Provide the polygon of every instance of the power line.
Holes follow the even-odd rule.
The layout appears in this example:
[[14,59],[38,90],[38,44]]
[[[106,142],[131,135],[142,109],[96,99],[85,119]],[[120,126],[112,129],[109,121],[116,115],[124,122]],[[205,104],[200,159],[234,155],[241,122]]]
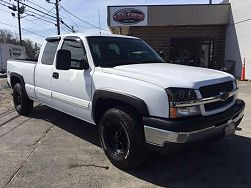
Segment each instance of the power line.
[[[9,11],[7,11],[3,9],[0,9],[0,11],[7,12],[8,13],[12,13]],[[0,4],[1,6],[1,2]]]
[[79,27],[76,23],[71,17],[70,14],[63,9],[66,15],[67,15],[67,19],[68,17],[76,27],[79,28]]
[[[18,21],[18,26],[19,34],[19,38],[20,46],[22,46],[22,36],[21,31],[22,33],[21,24],[21,14],[23,14],[23,10],[21,13],[20,7],[21,9],[20,4],[20,0],[17,0],[17,7],[18,8],[14,7],[14,5],[8,2],[2,0],[0,1],[6,3],[11,6],[7,6],[8,8],[14,11],[17,11],[18,13],[18,17],[17,15]],[[13,13],[11,14],[15,16],[15,14]],[[6,5],[1,4],[4,6]]]
[[[10,7],[6,5],[5,4],[0,2],[0,5],[4,6],[8,8]],[[6,10],[5,9],[5,11],[6,11]]]
[[[30,19],[24,18],[26,21],[28,21],[34,24],[35,25],[39,26],[39,27],[44,28],[46,30],[50,32],[54,32],[54,31],[52,31],[52,29],[51,28],[47,28],[43,26],[42,25],[35,22],[33,20],[30,20]],[[54,29],[53,30],[54,30]]]
[[247,18],[249,19],[245,19],[231,24],[228,25],[232,26],[235,25],[246,22],[251,21],[251,18]]
[[[37,15],[26,13],[26,15],[35,17],[37,19],[45,22],[50,23],[54,25],[56,24],[50,20],[47,20],[43,18],[39,17],[35,16]],[[72,29],[74,28],[72,28],[61,19],[61,21],[60,21],[62,24],[63,25],[72,32],[76,32]],[[30,21],[34,21],[32,20],[30,20],[26,19],[26,20]]]
[[0,23],[5,25],[13,27],[18,28],[18,27],[11,24],[5,23],[0,21]]
[[32,31],[28,30],[24,28],[21,29],[28,32],[29,32],[35,35],[39,36],[43,38],[46,38],[46,36],[38,34]]
[[[47,12],[44,12],[31,6],[26,4],[27,3],[21,2],[19,1],[21,0],[13,0],[18,3],[19,3],[28,8],[25,12],[26,15],[35,17],[37,19],[50,23],[55,25],[56,24],[52,21],[57,21],[56,27],[57,25],[58,29],[58,34],[60,34],[60,30],[59,27],[60,23],[66,27],[69,30],[73,32],[75,32],[73,28],[67,24],[60,18],[59,17],[59,13],[57,10],[57,17],[53,16],[49,14],[55,7],[54,7]],[[11,6],[13,6],[14,5],[10,3],[5,0],[0,0],[0,3],[4,6],[8,7],[8,8],[10,7],[2,3],[6,3]],[[56,0],[56,2],[55,4],[58,11],[58,1],[60,0]],[[41,6],[36,4],[37,3],[32,3],[35,4],[41,7]],[[47,10],[43,8],[43,6],[42,8],[45,10]],[[31,2],[30,0],[27,1]],[[19,11],[18,12],[19,14]],[[20,32],[21,34],[21,31]]]
[[45,16],[47,15],[42,15],[36,12],[29,10],[25,11],[26,15],[27,14],[31,13],[30,16],[32,15],[36,16],[37,19],[44,18],[42,19],[47,19],[51,21],[55,21],[57,20],[50,17]]
[[[49,14],[55,7],[52,7],[47,13]],[[45,16],[41,15],[40,18],[41,16],[41,18]],[[35,18],[35,20],[36,20],[36,19]]]
[[[27,19],[26,16],[31,16],[37,18],[34,20],[39,20],[43,21],[47,23],[51,23],[51,24],[55,25],[55,23],[50,21],[51,20],[47,20],[40,18],[39,18],[36,16],[32,14],[26,13],[24,14],[27,14],[23,17],[21,18],[26,20],[30,22],[31,22],[36,25],[41,26],[39,27],[46,28],[42,26],[43,25],[38,24],[33,20]],[[17,18],[16,16],[15,18]]]
[[69,31],[64,28],[61,29],[68,33]]
[[75,33],[75,29],[74,31],[73,27],[71,27],[64,22],[63,21],[61,18],[60,24],[61,22],[64,26],[65,24],[65,27],[69,29],[71,32]]
[[[52,21],[57,21],[54,19],[52,20],[51,18],[45,17],[42,18],[41,15],[36,13],[32,11],[28,11],[32,13],[33,14],[25,13],[25,14],[29,16],[32,16],[36,18],[35,20],[41,20],[45,22],[46,22],[50,23],[54,25],[56,24]],[[61,19],[59,20],[62,25],[63,25],[72,32],[74,33],[75,32],[74,29],[67,24]]]
[[[46,19],[47,18],[43,18],[37,17],[37,16],[33,14],[25,13],[26,15],[31,16],[37,19],[37,20],[41,20],[45,22],[50,23],[54,25],[56,24],[50,20]],[[34,21],[33,19],[32,21]]]
[[30,0],[25,0],[36,6],[46,11],[46,12],[50,12],[51,10],[48,11],[48,10],[36,3]]
[[1,4],[4,6],[5,6],[9,8],[10,7],[4,4],[3,3],[5,3],[12,6],[13,4],[10,3],[2,0],[0,1],[4,2]]
[[[25,31],[26,31],[35,35],[45,38],[45,36],[41,35],[27,29],[23,28],[21,29]],[[11,24],[5,23],[0,21],[1,24],[6,25],[12,27],[19,28],[16,26]]]
[[66,9],[61,5],[62,10],[63,9],[71,15],[84,23],[96,28],[99,29],[106,31],[108,31],[108,30],[101,28],[100,28],[97,26],[84,20],[72,13]]
[[[41,37],[46,37],[42,35],[41,35],[27,29],[23,28],[20,28],[25,31],[33,34]],[[0,22],[1,23],[4,25],[6,25],[11,27],[18,28],[18,27],[11,24],[6,23],[2,22]],[[10,7],[8,6],[7,5],[0,2],[0,5],[4,6],[8,8]],[[12,13],[12,12],[7,11],[3,9],[0,9],[1,10],[5,12]],[[9,5],[13,5],[11,4],[7,2]],[[5,1],[4,3],[6,3]],[[47,20],[46,22],[48,22]]]
[[[52,9],[48,11],[49,12],[44,15],[42,15],[36,12],[31,10],[27,10],[25,14],[29,16],[32,16],[36,18],[37,19],[50,23],[55,25],[55,23],[51,21],[56,21],[56,20],[54,17],[50,18],[45,16],[49,15],[48,13],[54,9],[54,6]],[[60,18],[60,23],[61,23],[67,27],[65,28],[67,28],[73,32],[76,32],[72,29],[74,28],[72,28],[68,25],[61,19]],[[27,13],[27,11],[31,13],[33,14],[31,14]],[[2,0],[0,0],[0,1],[4,1]],[[17,0],[13,0],[15,1]],[[7,5],[6,7],[8,7]]]
[[[51,17],[56,19],[56,16],[53,16],[47,13],[35,8],[31,6],[26,4],[27,3],[20,2],[22,5],[32,9],[43,14]],[[17,2],[19,0],[13,0]],[[2,0],[0,0],[4,2],[6,1]]]

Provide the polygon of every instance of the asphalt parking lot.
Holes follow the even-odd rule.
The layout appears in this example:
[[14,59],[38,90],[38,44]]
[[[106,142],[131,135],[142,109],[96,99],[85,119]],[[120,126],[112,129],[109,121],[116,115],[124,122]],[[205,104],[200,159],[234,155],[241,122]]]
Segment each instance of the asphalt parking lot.
[[251,128],[250,124],[251,116],[251,82],[239,82],[240,92],[239,97],[243,99],[246,103],[245,117],[234,135],[225,138],[209,146],[200,147],[170,155],[161,155],[157,153],[151,153],[148,159],[144,165],[136,169],[129,171],[123,171],[116,168],[108,161],[101,148],[98,139],[98,128],[94,126],[40,104],[35,104],[37,105],[30,117],[24,117],[17,114],[13,108],[11,97],[11,90],[7,87],[5,79],[0,79],[0,187],[115,187],[195,187],[201,188],[204,187],[235,187],[239,188],[244,187],[251,188]]

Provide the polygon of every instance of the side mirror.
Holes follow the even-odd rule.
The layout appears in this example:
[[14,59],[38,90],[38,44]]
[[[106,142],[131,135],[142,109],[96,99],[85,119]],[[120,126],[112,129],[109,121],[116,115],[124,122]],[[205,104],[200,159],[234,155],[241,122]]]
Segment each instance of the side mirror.
[[56,64],[56,69],[61,70],[69,70],[71,66],[71,52],[68,50],[60,49],[60,51],[59,49],[57,53]]

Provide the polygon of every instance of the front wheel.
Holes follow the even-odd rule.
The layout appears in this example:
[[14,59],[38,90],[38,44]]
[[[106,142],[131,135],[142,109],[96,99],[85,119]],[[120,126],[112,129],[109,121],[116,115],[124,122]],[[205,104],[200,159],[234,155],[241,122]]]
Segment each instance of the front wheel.
[[20,83],[17,83],[13,88],[13,100],[16,111],[21,115],[26,115],[30,113],[33,109],[33,101],[29,99],[27,95],[24,90],[24,89]]
[[102,117],[100,122],[99,131],[101,144],[104,151],[109,160],[113,163],[116,167],[124,169],[129,169],[134,167],[143,163],[146,157],[145,141],[143,129],[138,118],[127,112],[126,108],[113,108],[106,111]]

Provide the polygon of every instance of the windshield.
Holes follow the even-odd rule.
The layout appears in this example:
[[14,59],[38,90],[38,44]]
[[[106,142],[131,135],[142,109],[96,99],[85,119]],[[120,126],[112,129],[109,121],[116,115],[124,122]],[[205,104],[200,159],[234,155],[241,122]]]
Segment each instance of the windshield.
[[164,60],[148,45],[142,40],[138,39],[129,38],[115,37],[111,37],[98,36],[94,37],[89,37],[87,38],[91,51],[95,66],[108,67],[113,67],[123,65],[137,64],[148,63],[164,63]]

